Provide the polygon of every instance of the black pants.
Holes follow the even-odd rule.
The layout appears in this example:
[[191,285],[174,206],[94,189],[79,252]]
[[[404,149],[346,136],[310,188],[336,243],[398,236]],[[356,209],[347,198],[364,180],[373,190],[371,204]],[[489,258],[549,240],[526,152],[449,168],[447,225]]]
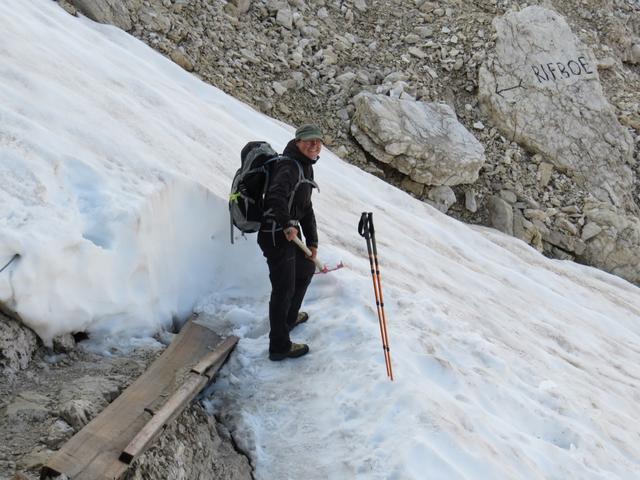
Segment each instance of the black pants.
[[289,325],[293,325],[296,319],[306,291],[315,270],[315,266],[294,243],[286,240],[282,231],[275,232],[275,245],[272,233],[260,231],[258,235],[258,243],[267,261],[272,288],[269,306],[270,334],[269,353],[276,353],[286,352],[290,347]]

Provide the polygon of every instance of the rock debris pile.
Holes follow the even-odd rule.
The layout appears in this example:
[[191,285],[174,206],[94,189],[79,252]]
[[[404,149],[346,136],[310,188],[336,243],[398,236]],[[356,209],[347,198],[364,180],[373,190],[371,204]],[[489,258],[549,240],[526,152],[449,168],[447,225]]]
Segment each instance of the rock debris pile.
[[[461,220],[491,226],[522,239],[552,257],[575,260],[602,268],[636,283],[640,282],[640,189],[638,159],[640,137],[640,3],[635,0],[442,0],[438,1],[410,0],[187,0],[59,0],[63,8],[127,30],[196,75],[267,114],[297,126],[311,120],[323,125],[329,147],[342,157]],[[448,133],[437,141],[427,133],[444,128]]]
[[[72,335],[56,337],[50,350],[43,347],[34,333],[21,323],[0,313],[0,399],[0,479],[33,480],[40,478],[40,470],[54,453],[96,416],[148,367],[161,351],[160,347],[148,347],[127,351],[119,351],[113,347],[110,357],[94,353],[77,345]],[[157,478],[211,478],[231,480],[244,480],[252,478],[251,466],[246,456],[236,450],[229,432],[198,403],[194,403],[166,428],[162,436],[132,464],[124,477],[129,480]]]

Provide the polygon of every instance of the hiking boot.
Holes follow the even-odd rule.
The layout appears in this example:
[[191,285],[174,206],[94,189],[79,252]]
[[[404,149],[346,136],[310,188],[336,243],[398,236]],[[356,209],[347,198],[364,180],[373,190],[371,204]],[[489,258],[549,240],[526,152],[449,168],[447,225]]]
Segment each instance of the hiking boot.
[[301,324],[306,322],[309,318],[309,316],[307,312],[300,311],[297,316],[296,321],[292,324],[288,324],[288,329],[290,333],[295,327],[296,327]]
[[304,344],[291,343],[289,350],[281,353],[271,352],[269,354],[269,359],[273,361],[279,361],[283,360],[287,358],[295,358],[300,357],[308,353],[309,349],[308,345]]

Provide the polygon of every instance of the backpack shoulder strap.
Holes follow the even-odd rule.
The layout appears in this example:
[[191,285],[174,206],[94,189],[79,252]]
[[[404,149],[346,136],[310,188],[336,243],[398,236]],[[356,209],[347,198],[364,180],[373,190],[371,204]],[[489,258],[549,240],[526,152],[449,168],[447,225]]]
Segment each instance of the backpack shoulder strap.
[[315,181],[308,179],[304,176],[304,172],[302,167],[298,161],[294,159],[290,159],[297,165],[299,173],[299,178],[291,193],[288,204],[289,211],[291,211],[295,194],[300,185],[304,183],[308,183],[314,188],[318,189],[318,193],[320,191],[319,187]]
[[294,187],[294,191],[296,190],[300,183],[308,183],[319,190],[319,187],[315,181],[307,179],[304,175],[304,171],[299,161],[293,158],[283,155],[279,155],[279,156],[271,160],[282,160],[284,159],[289,160],[294,163],[297,167],[298,171],[298,181]]

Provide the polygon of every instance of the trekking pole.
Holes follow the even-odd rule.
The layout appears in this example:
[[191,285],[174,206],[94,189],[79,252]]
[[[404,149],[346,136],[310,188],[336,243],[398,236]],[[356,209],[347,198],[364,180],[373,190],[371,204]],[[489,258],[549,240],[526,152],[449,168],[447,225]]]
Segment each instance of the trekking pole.
[[378,291],[380,302],[380,308],[382,320],[382,328],[384,335],[385,352],[387,357],[389,372],[389,377],[393,382],[393,375],[387,327],[386,316],[384,308],[384,303],[382,289],[381,277],[378,259],[377,248],[374,225],[373,224],[372,213],[368,212],[369,227],[371,236],[371,240],[373,252],[373,256],[378,287]]
[[386,320],[379,267],[377,257],[377,247],[375,241],[375,234],[372,217],[372,213],[363,212],[358,226],[359,234],[364,237],[366,241],[371,270],[376,306],[379,322],[386,368],[388,377],[393,381],[393,376],[386,324]]

